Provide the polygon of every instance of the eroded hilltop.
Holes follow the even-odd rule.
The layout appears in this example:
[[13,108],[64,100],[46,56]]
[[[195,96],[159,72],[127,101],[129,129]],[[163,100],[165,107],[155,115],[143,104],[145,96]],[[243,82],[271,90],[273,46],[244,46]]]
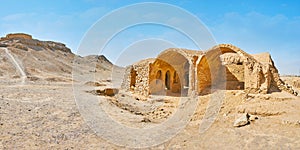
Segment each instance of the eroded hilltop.
[[[72,75],[72,71],[76,70],[78,72],[85,73],[87,74],[93,72],[110,71],[113,65],[105,56],[101,55],[93,55],[82,57],[72,53],[71,49],[64,44],[59,42],[47,41],[42,41],[37,39],[33,39],[31,35],[26,34],[22,33],[16,33],[14,34],[9,34],[4,37],[0,38],[0,78],[15,79],[15,83],[19,81],[17,80],[23,76],[22,71],[25,72],[26,81],[47,81],[51,82],[54,81],[64,82],[68,82],[73,80]],[[104,73],[105,76],[109,74]]]

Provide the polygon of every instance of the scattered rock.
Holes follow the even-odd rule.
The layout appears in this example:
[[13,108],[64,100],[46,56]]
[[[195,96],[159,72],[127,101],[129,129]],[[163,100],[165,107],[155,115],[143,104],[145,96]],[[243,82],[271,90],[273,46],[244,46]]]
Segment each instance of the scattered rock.
[[227,117],[229,115],[230,111],[229,111],[225,113],[224,112],[223,117]]
[[20,78],[20,76],[19,75],[15,75],[11,78],[17,79],[15,78]]
[[147,118],[144,118],[140,121],[142,122],[146,122],[144,123],[151,122],[151,120]]
[[249,120],[252,121],[259,119],[258,118],[258,117],[254,115],[250,115]]
[[105,86],[107,85],[102,83],[90,81],[88,82],[86,82],[85,85],[94,86]]
[[107,88],[103,90],[99,89],[100,90],[86,91],[86,92],[98,95],[105,96],[112,96],[116,95],[119,91],[118,89],[114,88]]
[[0,47],[7,47],[9,45],[2,43],[0,43]]
[[135,115],[142,115],[142,113],[140,112],[135,112]]
[[39,80],[39,78],[34,76],[27,76],[27,79],[30,81],[35,81]]
[[115,88],[108,88],[104,89],[104,94],[108,96],[113,96],[119,92],[119,90]]
[[[99,95],[104,95],[104,90],[96,90],[96,93],[94,94]],[[91,93],[93,93],[92,91]]]
[[291,125],[300,126],[300,120],[288,119],[283,119],[282,122],[282,124]]
[[113,80],[109,79],[105,79],[107,80],[101,80],[104,82],[111,82]]
[[270,96],[269,95],[265,95],[264,98],[265,100],[269,100],[270,98]]
[[235,127],[241,127],[246,125],[250,123],[249,121],[249,117],[250,117],[248,113],[243,113],[245,114],[241,115],[241,117],[240,117],[236,120],[235,121],[233,125]]

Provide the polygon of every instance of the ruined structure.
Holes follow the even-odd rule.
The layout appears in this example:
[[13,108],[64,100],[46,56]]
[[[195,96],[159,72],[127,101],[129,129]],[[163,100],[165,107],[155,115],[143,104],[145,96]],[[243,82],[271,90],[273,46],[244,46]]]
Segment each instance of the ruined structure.
[[160,53],[156,58],[146,59],[131,65],[126,68],[125,76],[122,84],[122,88],[144,96],[152,95],[175,95],[180,96],[201,95],[210,93],[217,89],[230,90],[244,90],[248,93],[268,93],[285,89],[284,83],[280,80],[278,72],[269,54],[265,53],[253,55],[248,54],[239,48],[229,44],[220,44],[206,51],[201,51],[173,48],[168,49]]
[[18,38],[27,39],[31,40],[32,38],[32,36],[28,34],[22,33],[13,33],[11,34],[7,34],[5,38],[6,39]]
[[29,50],[27,49],[41,50],[45,49],[58,50],[65,52],[71,53],[71,49],[67,48],[65,44],[57,42],[49,41],[42,41],[35,39],[33,39],[31,35],[23,33],[10,33],[12,34],[8,34],[4,37],[1,37],[0,40],[0,46],[3,47],[13,47],[27,51]]

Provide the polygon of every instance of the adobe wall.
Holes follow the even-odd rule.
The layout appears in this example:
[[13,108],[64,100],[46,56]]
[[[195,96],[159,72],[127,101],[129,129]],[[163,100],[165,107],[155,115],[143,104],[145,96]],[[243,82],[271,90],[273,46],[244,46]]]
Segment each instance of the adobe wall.
[[203,53],[198,53],[201,51],[195,51],[177,48],[171,48],[164,51],[158,55],[157,59],[160,60],[164,61],[172,66],[175,70],[179,77],[181,85],[177,85],[181,88],[180,90],[182,95],[184,96],[192,94],[195,89],[195,66],[198,56],[199,55]]
[[[148,96],[149,94],[149,63],[148,61],[144,61],[144,62],[137,63],[130,66],[126,67],[125,74],[121,87],[127,91],[131,91],[140,95]],[[131,76],[134,75],[135,77]],[[134,79],[135,81],[131,80]]]
[[222,49],[227,52],[233,52],[239,55],[242,62],[243,62],[244,66],[244,81],[245,79],[244,90],[248,93],[267,93],[269,92],[271,79],[270,78],[271,76],[270,69],[269,65],[267,65],[263,64],[258,61],[252,56],[248,54],[240,49],[232,45],[228,44],[219,44],[221,45],[217,45]]
[[241,57],[236,53],[225,53],[220,56],[221,61],[224,66],[226,70],[226,89],[229,90],[243,90],[244,88],[244,81],[245,83],[244,72],[245,68],[244,63]]
[[198,89],[197,90],[199,94],[205,94],[210,93],[209,87],[210,89],[212,82],[211,76],[211,72],[210,67],[205,56],[203,56],[200,61],[197,67],[197,78],[196,82],[198,82],[198,86],[197,84]]
[[130,74],[132,67],[132,65],[128,66],[125,68],[123,82],[122,80],[121,88],[126,90],[127,91],[131,90],[130,89],[130,84],[131,80],[130,82],[131,76],[131,74]]
[[[150,94],[166,94],[166,89],[174,93],[181,91],[185,91],[186,95],[211,93],[211,89],[244,90],[248,93],[268,93],[276,91],[284,90],[293,94],[297,93],[284,83],[280,78],[277,70],[269,54],[265,53],[257,55],[250,55],[235,46],[228,44],[220,44],[205,52],[177,49],[168,49],[159,54],[157,58],[146,64],[147,61],[142,61],[127,68],[126,82],[123,83],[125,88],[140,94],[147,96]],[[135,80],[134,87],[129,88],[132,83],[132,80]],[[131,76],[133,69],[135,73],[133,79]]]
[[18,38],[28,39],[32,39],[32,36],[28,34],[20,33],[15,33],[11,34],[7,34],[6,37],[7,39]]

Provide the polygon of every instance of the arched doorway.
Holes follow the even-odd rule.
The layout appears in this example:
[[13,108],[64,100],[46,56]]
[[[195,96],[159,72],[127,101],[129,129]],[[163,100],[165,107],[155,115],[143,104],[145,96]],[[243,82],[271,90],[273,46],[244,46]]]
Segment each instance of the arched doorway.
[[[153,81],[157,80],[157,74],[158,70],[161,70],[162,75],[161,80],[163,88],[163,94],[170,95],[182,96],[186,96],[188,92],[189,88],[189,73],[190,65],[184,51],[180,49],[168,49],[160,54],[154,62],[150,64],[149,77],[149,88],[150,94],[154,94],[161,93],[158,91],[161,91],[157,84]],[[186,79],[185,74],[187,74],[187,78]]]
[[136,82],[137,71],[132,68],[130,74],[130,89],[133,90],[135,86]]
[[158,70],[156,76],[156,83],[157,85],[160,79],[161,81],[161,77],[162,73],[161,70]]
[[188,62],[186,62],[184,66],[184,86],[187,88],[189,88],[189,68],[190,66]]
[[210,67],[207,58],[204,56],[203,56],[200,61],[197,67],[197,81],[198,81],[197,85],[198,89],[197,89],[199,94],[202,95],[207,94],[211,92],[210,89],[212,84],[212,80]]
[[165,75],[165,85],[167,90],[170,90],[170,71],[168,70]]

